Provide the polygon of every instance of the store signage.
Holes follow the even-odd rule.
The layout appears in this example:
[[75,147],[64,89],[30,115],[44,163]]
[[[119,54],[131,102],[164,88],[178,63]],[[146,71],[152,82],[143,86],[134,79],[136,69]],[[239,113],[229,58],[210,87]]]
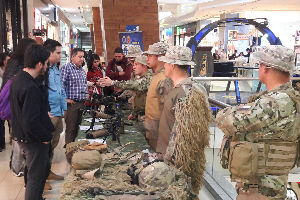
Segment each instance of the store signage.
[[119,32],[120,44],[120,45],[123,50],[125,55],[127,55],[127,51],[128,45],[139,45],[142,51],[143,51],[143,32],[141,31],[138,31],[134,32]]
[[239,33],[237,35],[237,40],[249,40],[250,35],[249,34]]
[[38,9],[34,8],[34,29],[42,29],[42,22],[41,13]]
[[126,32],[139,31],[139,25],[126,25]]

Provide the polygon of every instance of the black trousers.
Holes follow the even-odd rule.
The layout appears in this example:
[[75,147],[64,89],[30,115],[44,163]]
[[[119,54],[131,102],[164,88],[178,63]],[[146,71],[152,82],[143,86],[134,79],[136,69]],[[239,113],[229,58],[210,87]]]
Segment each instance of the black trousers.
[[45,183],[50,171],[49,152],[50,148],[50,144],[36,143],[23,143],[19,142],[20,147],[23,153],[24,153],[25,161],[24,179],[26,187],[25,196],[25,200],[41,200]]
[[0,119],[0,149],[4,149],[5,147],[5,120]]

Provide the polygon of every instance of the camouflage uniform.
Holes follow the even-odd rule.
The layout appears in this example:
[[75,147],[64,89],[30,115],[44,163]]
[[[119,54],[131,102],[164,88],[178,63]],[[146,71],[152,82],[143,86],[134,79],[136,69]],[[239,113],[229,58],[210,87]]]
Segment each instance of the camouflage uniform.
[[[197,195],[203,180],[203,173],[205,169],[205,163],[206,163],[204,151],[209,143],[209,124],[211,120],[211,113],[207,98],[206,91],[203,85],[195,83],[182,69],[179,74],[183,74],[182,78],[184,78],[171,89],[165,97],[163,111],[160,119],[158,139],[156,151],[164,154],[164,160],[169,161],[191,178],[193,190]],[[158,58],[159,60],[170,64],[174,64],[176,69],[195,64],[192,61],[192,52],[188,47],[178,46],[172,46],[167,51],[166,55]],[[165,65],[165,70],[171,73],[178,73],[169,65]],[[178,80],[174,78],[174,82]]]
[[[173,86],[172,81],[165,76],[163,65],[160,70],[159,70],[154,73],[147,93],[145,111],[145,121],[144,125],[146,130],[146,137],[152,149],[156,149],[159,122],[161,115],[163,107],[164,97]],[[167,52],[168,45],[162,42],[159,42],[149,46],[148,51],[143,52],[143,54],[158,55],[163,55]]]
[[[217,125],[224,133],[226,137],[232,137],[232,142],[241,141],[246,141],[258,144],[263,144],[262,156],[265,158],[259,157],[258,166],[260,161],[263,163],[265,172],[249,181],[236,178],[235,179],[243,190],[249,190],[249,184],[257,184],[259,193],[266,196],[270,199],[284,199],[286,195],[287,182],[289,170],[293,167],[296,157],[297,142],[300,134],[299,130],[300,116],[300,93],[294,90],[290,82],[289,82],[271,90],[262,92],[250,98],[249,103],[244,105],[229,107],[220,111],[217,116]],[[280,65],[281,60],[288,62],[294,60],[287,55],[287,50],[280,47],[269,47],[264,49],[263,53],[259,52],[252,56],[268,66],[278,70],[290,73],[293,65],[286,63]],[[272,146],[281,145],[280,149],[274,157],[269,155],[276,154],[270,150]],[[293,151],[287,152],[283,152],[287,149],[293,149]]]
[[139,92],[145,92],[147,91],[151,81],[152,75],[152,74],[149,70],[145,75],[141,77],[137,77],[136,79],[125,81],[115,81],[114,85],[117,89],[118,88],[125,90],[133,90]]
[[136,117],[144,115],[145,109],[146,97],[147,93],[151,80],[152,76],[152,72],[148,71],[144,76],[140,77],[136,77],[136,78],[132,80],[116,82],[114,86],[117,88],[119,88],[125,90],[130,90],[134,92],[133,99],[133,110],[132,114]]

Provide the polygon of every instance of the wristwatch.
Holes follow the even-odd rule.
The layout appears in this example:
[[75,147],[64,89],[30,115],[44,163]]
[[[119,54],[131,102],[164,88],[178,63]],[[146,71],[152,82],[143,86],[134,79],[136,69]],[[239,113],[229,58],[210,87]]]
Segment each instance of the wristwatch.
[[113,80],[111,83],[111,85],[112,87],[115,83]]

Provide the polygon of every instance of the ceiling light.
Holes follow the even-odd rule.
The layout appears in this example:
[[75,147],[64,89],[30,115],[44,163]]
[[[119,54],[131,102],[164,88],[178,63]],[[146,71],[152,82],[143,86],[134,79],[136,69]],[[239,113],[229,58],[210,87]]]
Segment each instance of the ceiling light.
[[161,20],[165,18],[170,17],[172,14],[172,12],[168,11],[166,12],[159,12],[159,20]]
[[89,8],[88,4],[87,6],[86,4],[86,8]]
[[76,17],[76,14],[74,14],[74,17]]

